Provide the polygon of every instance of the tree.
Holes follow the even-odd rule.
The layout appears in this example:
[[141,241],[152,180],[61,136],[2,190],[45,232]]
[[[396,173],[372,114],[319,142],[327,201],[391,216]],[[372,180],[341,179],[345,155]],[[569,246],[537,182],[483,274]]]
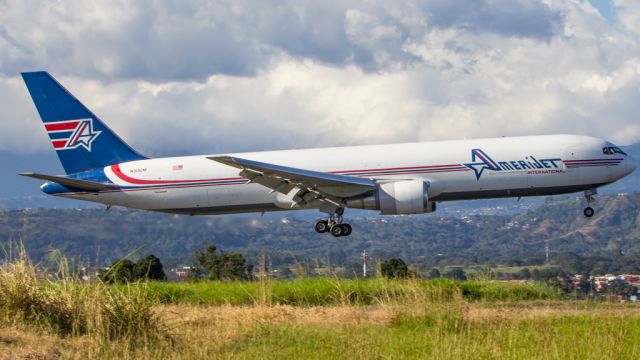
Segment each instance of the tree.
[[436,268],[432,268],[429,273],[428,276],[429,279],[434,279],[442,277],[440,271]]
[[210,280],[249,280],[253,278],[253,265],[245,265],[245,259],[241,253],[229,253],[221,250],[218,255],[217,248],[214,244],[210,244],[203,252],[196,251],[194,255],[198,263],[204,270]]
[[98,277],[104,282],[109,284],[116,283],[130,282],[136,280],[136,264],[128,259],[120,259],[120,260],[113,262],[109,268],[105,270],[100,271]]
[[577,290],[581,292],[586,294],[592,291],[592,284],[590,280],[589,281],[590,275],[587,273],[583,273],[577,286],[578,286]]
[[617,279],[610,282],[606,288],[607,293],[617,295],[624,295],[628,297],[638,294],[638,289],[635,287],[626,283],[626,281]]
[[392,258],[385,261],[381,263],[381,269],[382,275],[388,278],[406,278],[409,274],[409,270],[406,264],[402,259],[396,258]]
[[97,275],[103,282],[111,284],[114,283],[125,283],[139,280],[144,278],[154,280],[166,280],[166,275],[163,270],[163,266],[159,258],[152,254],[142,259],[135,263],[128,259],[121,259],[114,262],[111,265],[107,270],[103,270]]
[[449,270],[445,273],[445,277],[456,280],[467,280],[466,274],[462,268],[460,267],[454,267]]
[[217,266],[217,253],[216,255],[217,248],[214,244],[210,244],[212,245],[207,246],[203,252],[197,251],[194,252],[194,256],[197,262],[204,271],[208,274],[210,278],[216,276],[213,274]]
[[166,280],[167,278],[162,265],[159,258],[152,254],[151,254],[146,257],[140,260],[136,263],[135,270],[135,274],[137,279],[146,278],[152,280]]

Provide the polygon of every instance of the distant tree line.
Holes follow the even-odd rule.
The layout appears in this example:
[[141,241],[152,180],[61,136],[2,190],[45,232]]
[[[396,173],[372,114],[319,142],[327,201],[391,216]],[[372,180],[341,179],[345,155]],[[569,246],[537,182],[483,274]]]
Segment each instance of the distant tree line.
[[231,253],[221,250],[219,251],[215,244],[210,244],[202,251],[195,251],[194,256],[198,266],[196,269],[200,269],[203,275],[210,280],[253,280],[253,265],[247,263],[242,254],[238,252]]
[[[233,252],[219,251],[215,245],[211,244],[202,251],[198,251],[194,252],[194,257],[196,262],[196,266],[192,267],[192,271],[189,275],[190,279],[195,280],[203,279],[214,280],[253,280],[253,265],[247,263],[242,254],[238,252]],[[125,258],[113,262],[108,268],[100,270],[98,277],[104,282],[109,284],[116,283],[123,283],[144,280],[156,280],[161,281],[168,280],[162,264],[159,258],[152,254],[135,262]]]
[[159,258],[152,254],[151,254],[135,262],[128,259],[121,259],[112,263],[107,269],[104,269],[99,272],[98,276],[104,283],[120,283],[137,281],[143,279],[163,281],[167,279],[163,266]]
[[[95,209],[42,209],[29,212],[29,242],[27,249],[33,262],[45,262],[49,252],[49,244],[54,243],[67,257],[94,260],[98,251],[102,258],[113,258],[124,251],[152,243],[153,253],[162,259],[163,265],[173,267],[179,264],[196,264],[204,274],[206,270],[193,259],[194,251],[205,252],[202,240],[214,238],[217,246],[232,254],[241,253],[248,264],[257,264],[259,255],[266,251],[270,267],[283,277],[296,276],[292,268],[306,266],[310,275],[318,268],[327,268],[345,277],[361,276],[361,252],[366,247],[371,258],[385,260],[399,257],[424,277],[434,268],[440,269],[442,277],[450,266],[455,265],[466,269],[472,266],[529,266],[554,265],[569,273],[640,273],[640,243],[637,236],[640,223],[640,193],[622,197],[599,197],[597,226],[593,226],[582,216],[578,199],[559,197],[527,212],[506,216],[491,215],[402,217],[392,217],[383,222],[366,219],[354,219],[352,224],[367,229],[367,239],[355,237],[348,242],[329,241],[308,231],[308,221],[292,219],[286,222],[265,218],[253,219],[221,217],[172,217],[169,221],[168,215],[127,210],[105,212]],[[25,212],[21,211],[6,211],[0,225],[0,238],[10,238],[24,227]],[[545,262],[544,241],[549,240],[551,246],[550,263]],[[95,238],[95,246],[87,246],[86,234],[89,230]],[[589,226],[589,240],[582,235],[584,226]],[[52,227],[74,230],[49,231]],[[257,222],[258,226],[248,226],[249,221]]]

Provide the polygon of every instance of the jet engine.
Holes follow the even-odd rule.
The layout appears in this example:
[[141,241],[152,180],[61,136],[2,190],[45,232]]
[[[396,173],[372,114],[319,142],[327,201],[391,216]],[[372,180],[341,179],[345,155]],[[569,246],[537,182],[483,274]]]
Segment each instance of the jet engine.
[[436,211],[436,203],[428,200],[432,197],[442,192],[437,183],[427,182],[420,180],[400,180],[402,181],[387,182],[378,184],[378,188],[374,194],[365,197],[348,199],[346,203],[347,207],[372,210],[380,210],[380,214],[391,215],[429,213]]

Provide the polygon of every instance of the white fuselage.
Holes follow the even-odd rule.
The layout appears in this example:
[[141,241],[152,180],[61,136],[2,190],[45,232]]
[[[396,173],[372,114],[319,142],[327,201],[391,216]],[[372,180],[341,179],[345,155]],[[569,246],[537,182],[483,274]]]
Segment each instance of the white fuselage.
[[[592,189],[614,182],[633,171],[635,167],[634,160],[623,154],[604,154],[602,149],[612,144],[593,137],[570,135],[550,135],[401,144],[259,152],[228,155],[282,166],[368,178],[378,181],[421,179],[434,184],[430,200],[438,202],[451,200],[560,194]],[[56,194],[65,197],[141,209],[190,214],[213,214],[288,210],[290,206],[283,204],[278,194],[261,185],[251,183],[238,176],[238,169],[210,160],[205,156],[189,156],[134,161],[105,167],[104,172],[107,178],[122,189],[96,192],[76,192]]]

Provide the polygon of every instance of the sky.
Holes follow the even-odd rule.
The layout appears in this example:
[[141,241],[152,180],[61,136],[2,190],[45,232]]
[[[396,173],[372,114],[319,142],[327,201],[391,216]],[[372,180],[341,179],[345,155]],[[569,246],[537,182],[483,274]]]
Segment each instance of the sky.
[[640,2],[636,0],[536,0],[316,1],[233,0],[229,1],[30,1],[0,0],[0,151],[21,155],[51,152],[49,142],[19,74],[23,71],[45,70],[51,73],[127,142],[146,156],[161,156],[314,147],[561,133],[574,133],[603,137],[622,145],[640,142]]

